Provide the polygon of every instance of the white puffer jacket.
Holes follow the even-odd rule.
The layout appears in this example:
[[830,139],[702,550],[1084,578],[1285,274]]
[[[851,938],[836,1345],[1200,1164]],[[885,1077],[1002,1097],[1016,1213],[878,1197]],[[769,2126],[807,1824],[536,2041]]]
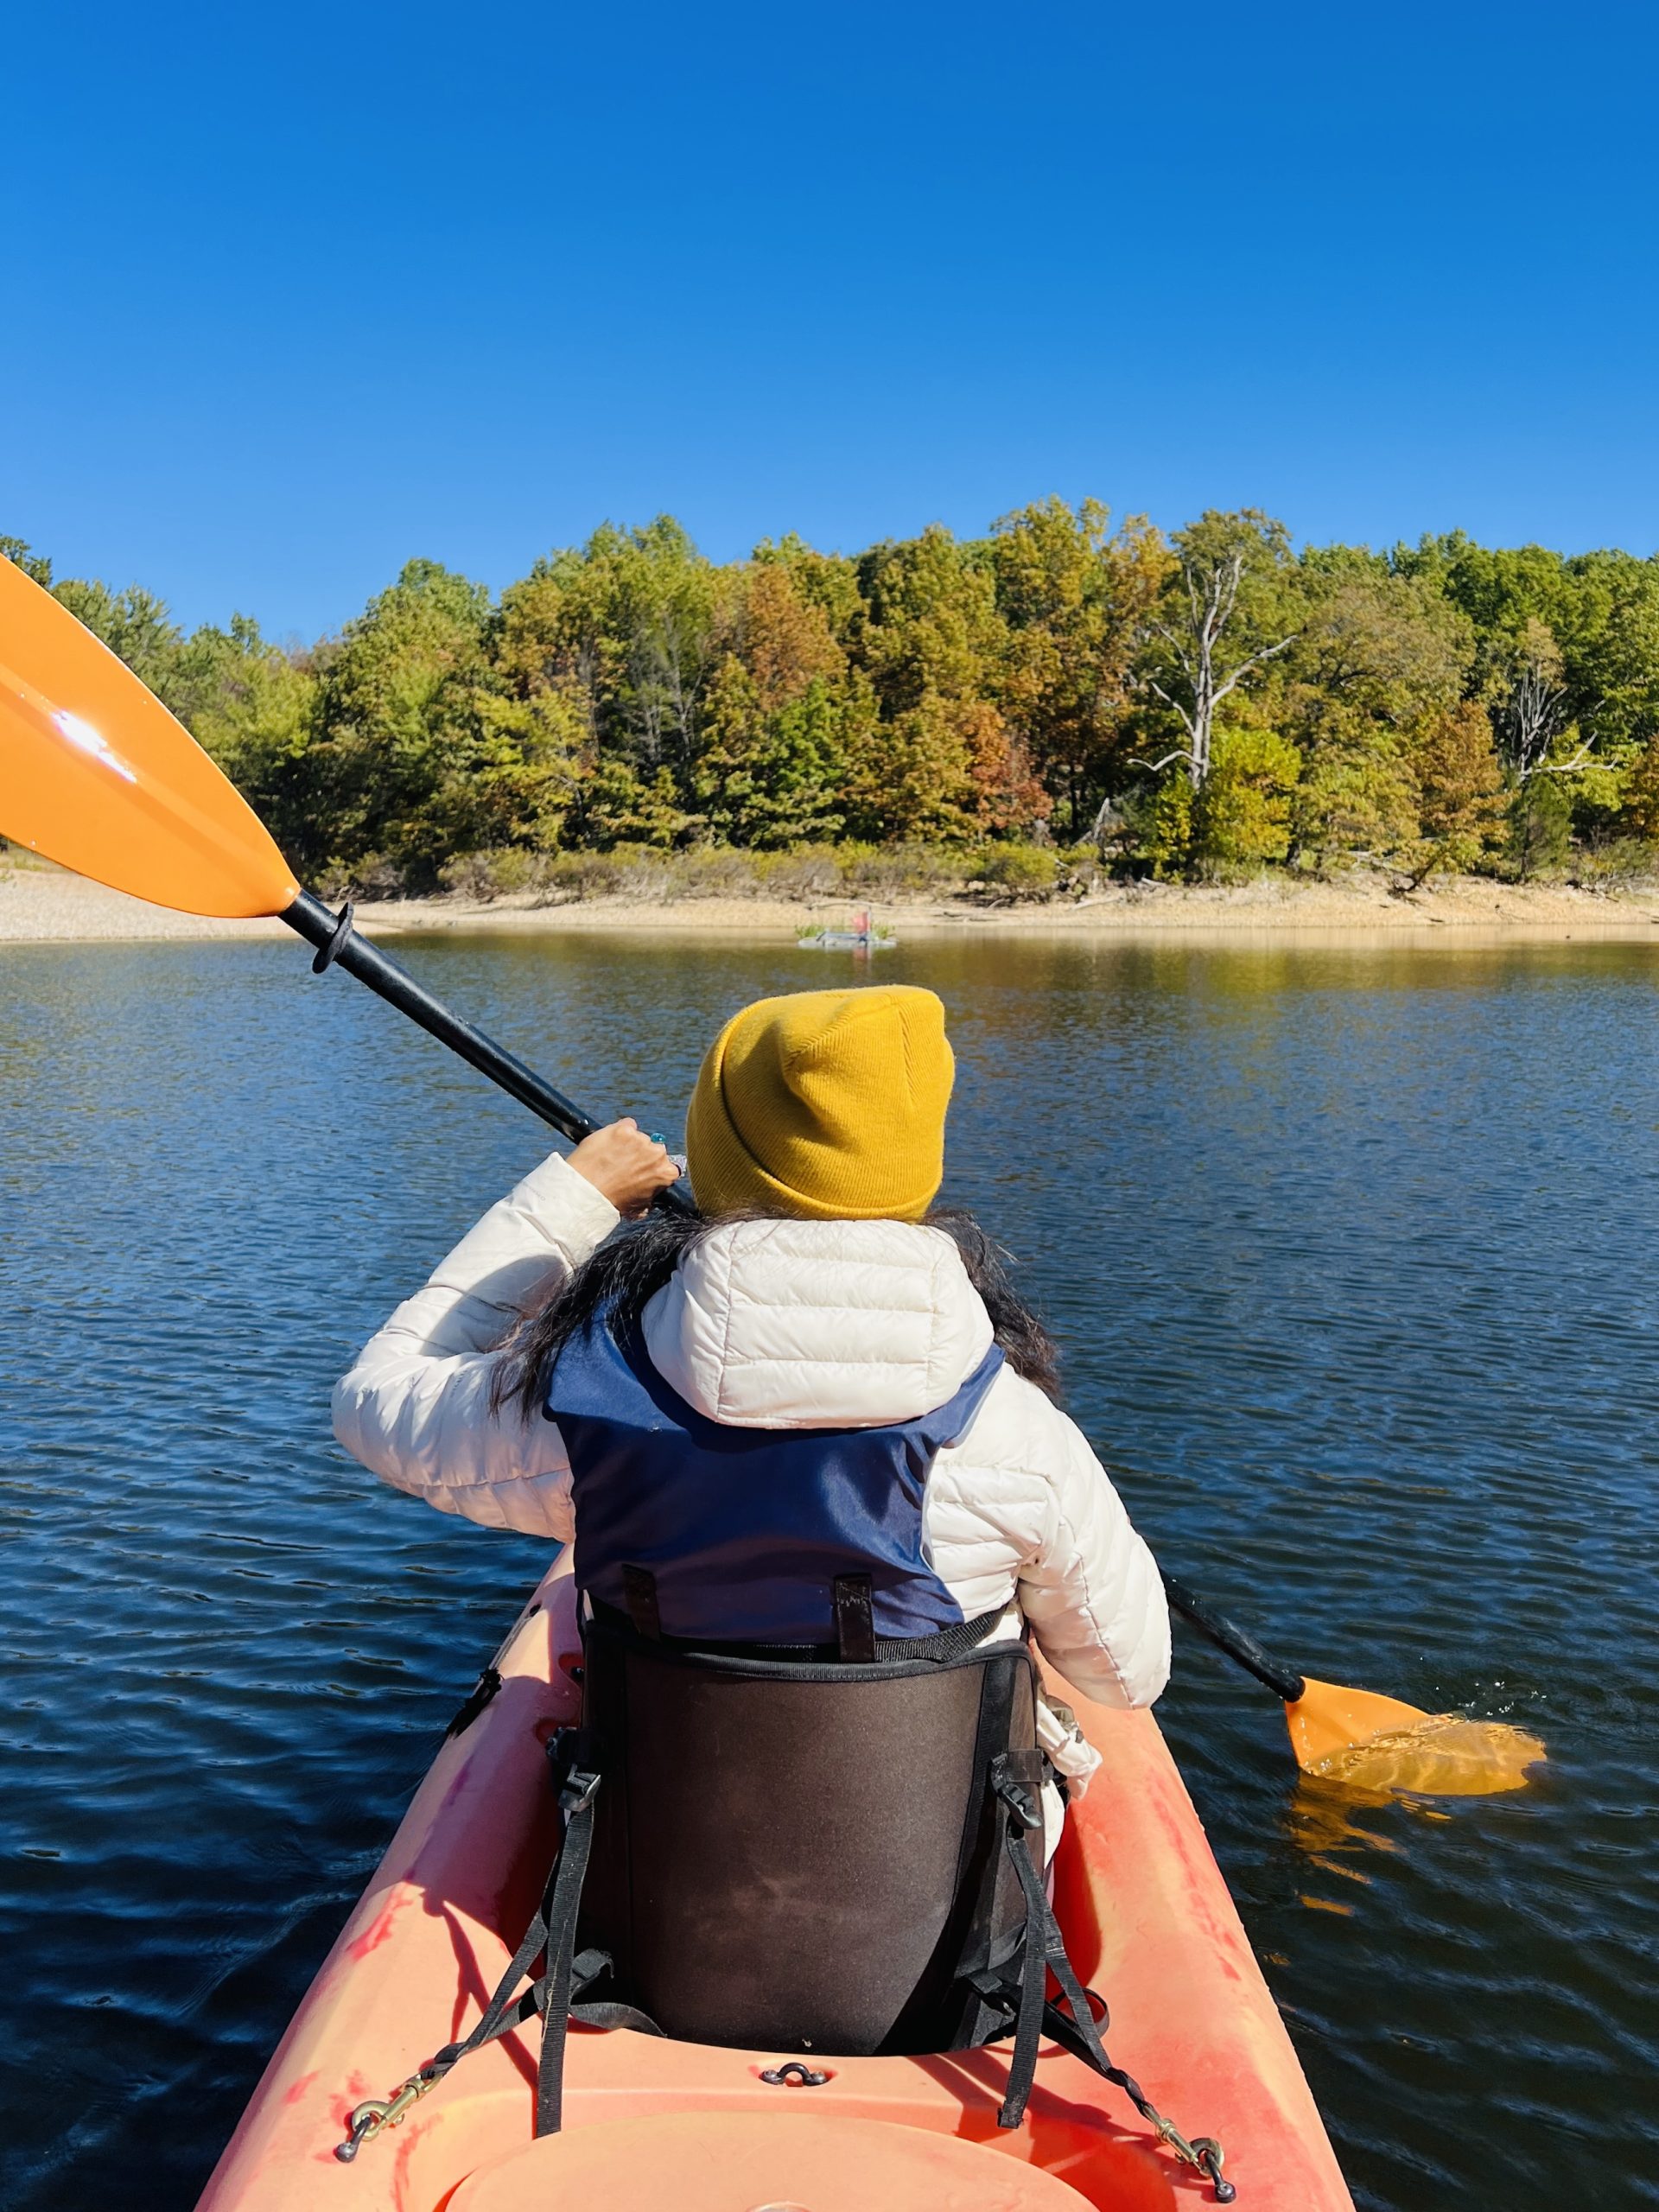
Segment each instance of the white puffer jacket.
[[[643,1329],[650,1359],[677,1391],[706,1416],[731,1426],[768,1427],[879,1425],[912,1418],[949,1400],[989,1349],[992,1325],[950,1238],[934,1229],[894,1222],[741,1221],[712,1231],[645,1309]],[[567,1541],[574,1535],[569,1461],[555,1424],[488,1408],[497,1343],[522,1311],[538,1302],[617,1225],[616,1210],[560,1156],[553,1155],[492,1209],[369,1343],[334,1393],[334,1432],[346,1449],[389,1483],[476,1522]],[[1051,1662],[1086,1696],[1117,1707],[1151,1704],[1168,1676],[1169,1619],[1157,1569],[1109,1479],[1075,1425],[1036,1388],[1004,1367],[960,1441],[938,1454],[927,1484],[923,1519],[925,1554],[968,1619],[1018,1604]],[[1056,1756],[1063,1770],[1081,1775],[1096,1762],[1080,1746],[1081,1757]]]

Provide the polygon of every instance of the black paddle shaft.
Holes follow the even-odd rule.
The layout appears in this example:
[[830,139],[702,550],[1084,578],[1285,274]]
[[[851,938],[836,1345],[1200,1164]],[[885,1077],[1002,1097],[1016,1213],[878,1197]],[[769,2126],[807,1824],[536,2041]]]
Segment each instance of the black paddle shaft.
[[[476,1027],[454,1014],[395,962],[353,930],[349,904],[337,916],[311,893],[303,891],[279,918],[316,949],[315,972],[337,965],[359,980],[568,1139],[577,1143],[601,1126],[564,1095]],[[656,1203],[674,1211],[692,1212],[692,1200],[676,1185],[659,1192]]]
[[1299,1701],[1306,1688],[1304,1678],[1268,1655],[1250,1635],[1211,1608],[1183,1583],[1166,1573],[1162,1579],[1170,1605],[1224,1652],[1288,1703]]

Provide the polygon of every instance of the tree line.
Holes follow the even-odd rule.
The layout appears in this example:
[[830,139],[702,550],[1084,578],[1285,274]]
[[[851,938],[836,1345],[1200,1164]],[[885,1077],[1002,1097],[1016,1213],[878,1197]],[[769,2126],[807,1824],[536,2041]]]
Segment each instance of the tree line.
[[1258,512],[1209,512],[1174,533],[1054,498],[1022,508],[971,541],[937,526],[852,556],[817,552],[792,535],[729,564],[707,561],[675,520],[599,530],[582,548],[554,552],[499,594],[431,561],[416,560],[338,634],[302,650],[273,643],[248,616],[185,632],[147,590],[54,576],[50,562],[15,538],[0,545],[135,669],[238,784],[305,877],[333,889],[427,890],[473,867],[572,853],[928,846],[1010,857],[1016,852],[1081,853],[1123,874],[1222,877],[1268,866],[1323,872],[1368,861],[1421,881],[1434,871],[1641,868],[1659,840],[1659,559],[1484,548],[1457,532],[1382,551],[1342,544],[1296,549],[1283,524]]

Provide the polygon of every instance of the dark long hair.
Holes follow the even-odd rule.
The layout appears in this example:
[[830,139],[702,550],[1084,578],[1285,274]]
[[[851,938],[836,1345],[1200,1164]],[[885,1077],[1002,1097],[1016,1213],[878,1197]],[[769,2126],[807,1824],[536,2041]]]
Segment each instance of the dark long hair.
[[[654,1211],[636,1222],[626,1223],[573,1272],[538,1310],[526,1313],[505,1338],[491,1387],[492,1409],[514,1405],[530,1420],[543,1405],[555,1364],[564,1345],[603,1319],[613,1329],[626,1332],[637,1325],[647,1303],[669,1281],[681,1260],[715,1230],[734,1219],[771,1217],[721,1215],[717,1220]],[[1012,1258],[964,1209],[935,1208],[925,1224],[942,1231],[956,1243],[969,1281],[985,1304],[995,1336],[1011,1369],[1059,1402],[1059,1351],[1043,1323],[1016,1292],[1008,1271]]]

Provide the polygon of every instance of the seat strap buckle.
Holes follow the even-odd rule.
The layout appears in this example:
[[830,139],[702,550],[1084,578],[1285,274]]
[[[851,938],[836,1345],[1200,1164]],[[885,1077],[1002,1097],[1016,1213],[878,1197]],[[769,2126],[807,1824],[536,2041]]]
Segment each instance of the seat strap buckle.
[[591,1803],[601,1783],[601,1775],[596,1771],[573,1769],[567,1773],[560,1785],[558,1801],[561,1809],[568,1817],[586,1810]]
[[592,1803],[602,1777],[595,1732],[578,1726],[559,1729],[550,1740],[547,1750],[560,1809],[568,1818],[586,1810]]
[[992,1783],[995,1796],[1014,1815],[1021,1830],[1032,1834],[1044,1827],[1044,1821],[1039,1790],[1017,1769],[1014,1756],[1003,1754],[992,1763]]

